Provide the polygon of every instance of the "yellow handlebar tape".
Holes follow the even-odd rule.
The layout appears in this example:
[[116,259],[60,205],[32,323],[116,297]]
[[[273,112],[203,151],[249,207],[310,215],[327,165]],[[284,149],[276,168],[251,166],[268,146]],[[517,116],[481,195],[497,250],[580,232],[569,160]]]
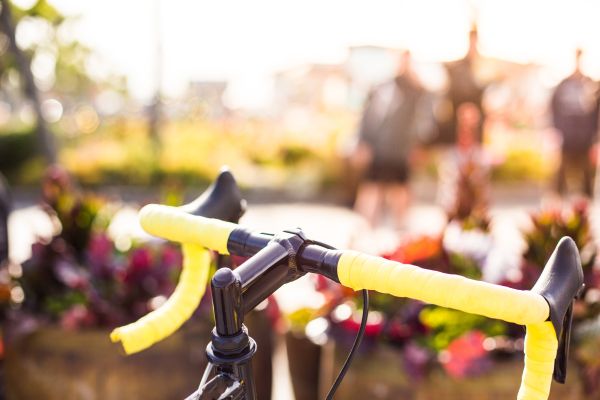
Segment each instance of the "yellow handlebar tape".
[[153,235],[169,240],[184,243],[195,243],[216,251],[222,254],[228,254],[227,243],[230,234],[237,226],[236,224],[220,220],[191,215],[179,208],[161,205],[151,204],[142,208],[139,214],[140,218],[140,222],[145,231]]
[[545,322],[537,324],[527,325],[527,333],[525,339],[525,366],[522,378],[521,386],[517,398],[519,400],[547,400],[549,395],[554,367],[554,362],[558,346],[557,336],[551,322]]
[[528,291],[517,290],[506,287],[469,279],[458,275],[445,274],[437,271],[423,269],[413,265],[403,264],[381,258],[352,251],[345,251],[338,262],[338,276],[341,283],[353,289],[370,289],[400,297],[407,297],[425,302],[523,325],[545,322],[549,315],[549,306],[541,295]]
[[131,324],[117,328],[111,333],[110,337],[113,342],[121,342],[127,354],[136,353],[171,335],[189,318],[197,307],[206,289],[211,259],[210,254],[204,247],[215,250],[222,254],[228,254],[227,243],[230,234],[238,225],[219,220],[190,215],[178,208],[152,204],[144,207],[139,214],[141,226],[149,233],[169,240],[183,243],[183,266],[178,285],[168,300],[159,308]]
[[525,343],[525,367],[517,400],[546,400],[549,394],[558,342],[552,323],[548,321],[549,309],[547,302],[541,295],[528,291],[523,291],[435,271],[423,269],[413,265],[404,264],[352,251],[344,251],[338,263],[338,276],[340,283],[355,290],[367,289],[402,297],[417,299],[425,302],[523,325],[527,328]]
[[186,243],[182,246],[183,254],[183,266],[178,285],[173,293],[162,306],[131,324],[114,329],[110,335],[112,343],[121,342],[127,354],[132,354],[145,349],[173,334],[183,323],[189,319],[198,306],[207,286],[211,261],[210,252],[199,245]]

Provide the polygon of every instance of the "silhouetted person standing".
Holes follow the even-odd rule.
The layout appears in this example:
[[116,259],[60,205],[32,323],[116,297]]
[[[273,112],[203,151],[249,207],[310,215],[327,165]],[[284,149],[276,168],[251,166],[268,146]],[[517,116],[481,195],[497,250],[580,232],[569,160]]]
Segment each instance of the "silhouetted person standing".
[[359,185],[355,209],[367,219],[372,226],[376,225],[385,207],[388,206],[394,217],[394,223],[398,228],[409,203],[410,157],[420,137],[424,137],[433,126],[433,116],[426,92],[414,77],[411,68],[411,55],[407,50],[402,54],[395,78],[378,86],[371,92],[365,105],[360,126],[359,144],[355,157],[359,159],[358,163],[367,167],[363,181]]
[[582,189],[585,195],[591,198],[594,172],[589,153],[597,139],[599,108],[596,85],[591,79],[583,74],[580,68],[582,52],[579,48],[576,52],[576,64],[574,72],[560,83],[555,90],[551,102],[551,108],[553,119],[553,124],[562,138],[561,150],[561,162],[556,176],[555,189],[561,195],[565,195],[567,191],[567,179],[570,174],[579,175],[582,183]]
[[475,105],[481,116],[477,129],[476,141],[481,143],[482,137],[482,129],[485,117],[482,105],[482,100],[485,87],[482,83],[477,80],[475,72],[476,64],[478,60],[481,56],[478,50],[478,32],[476,27],[473,27],[469,33],[469,41],[467,53],[462,59],[445,64],[448,74],[449,81],[448,98],[452,106],[452,117],[450,130],[454,136],[458,129],[458,111],[462,104],[469,103]]

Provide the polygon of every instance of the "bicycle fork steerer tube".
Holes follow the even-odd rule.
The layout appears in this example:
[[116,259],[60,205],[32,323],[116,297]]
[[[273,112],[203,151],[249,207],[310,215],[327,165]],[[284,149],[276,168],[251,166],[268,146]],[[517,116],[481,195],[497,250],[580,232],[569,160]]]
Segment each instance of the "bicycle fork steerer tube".
[[250,337],[243,323],[245,315],[284,284],[294,280],[308,272],[318,272],[339,283],[335,269],[341,253],[310,244],[300,230],[285,231],[275,236],[251,233],[239,227],[231,235],[228,242],[230,254],[253,256],[234,271],[228,268],[222,268],[217,271],[212,279],[211,284],[215,322],[211,343],[207,346],[207,357],[216,369],[217,378],[221,381],[219,385],[207,383],[201,390],[202,394],[200,398],[207,398],[212,385],[215,391],[222,394],[224,387],[230,399],[256,400],[256,393],[251,379],[252,373],[251,360],[257,349],[255,341]]

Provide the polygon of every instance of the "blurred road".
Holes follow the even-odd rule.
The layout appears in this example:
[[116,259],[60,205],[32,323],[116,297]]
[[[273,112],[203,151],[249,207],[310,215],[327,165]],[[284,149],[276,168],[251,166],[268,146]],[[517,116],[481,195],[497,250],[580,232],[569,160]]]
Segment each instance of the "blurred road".
[[[388,250],[397,243],[397,234],[389,228],[370,229],[362,218],[346,208],[336,206],[300,203],[282,204],[275,203],[251,206],[241,221],[244,225],[258,230],[275,232],[279,230],[300,227],[313,239],[324,241],[336,247],[345,248],[354,248],[374,254]],[[53,233],[53,223],[38,206],[26,206],[14,209],[9,220],[9,226],[11,258],[18,263],[26,260],[30,254],[30,247],[37,237],[47,237]],[[404,234],[416,234],[420,233],[433,234],[439,232],[445,222],[443,211],[433,204],[418,204],[410,208],[404,230]],[[504,207],[499,206],[492,209],[495,235],[502,241],[511,241],[511,245],[517,244],[514,233],[526,222],[526,207],[509,205]],[[137,221],[135,208],[128,206],[118,213],[110,229],[112,235],[126,234],[133,236],[144,236]]]

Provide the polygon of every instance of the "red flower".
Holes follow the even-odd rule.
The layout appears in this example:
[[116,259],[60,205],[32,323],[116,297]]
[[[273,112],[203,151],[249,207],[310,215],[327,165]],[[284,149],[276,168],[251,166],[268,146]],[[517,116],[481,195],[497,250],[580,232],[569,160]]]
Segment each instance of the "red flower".
[[484,372],[490,367],[490,361],[487,357],[487,353],[483,345],[486,337],[481,331],[471,331],[452,341],[445,351],[440,354],[440,360],[444,368],[449,375],[459,378],[470,376]]
[[129,268],[133,271],[143,271],[151,268],[153,264],[152,255],[149,249],[143,247],[134,250],[131,255],[130,258]]
[[[383,329],[384,325],[384,320],[380,313],[375,312],[371,312],[368,317],[365,332],[366,337],[376,337],[380,335]],[[341,326],[345,329],[352,332],[356,332],[359,330],[361,323],[361,314],[356,314],[341,322]]]
[[382,256],[385,258],[403,263],[414,263],[418,261],[439,257],[442,252],[442,241],[440,236],[428,236],[424,235],[415,237],[409,238],[401,243],[396,250],[391,253]]
[[124,281],[128,284],[133,284],[138,285],[142,284],[144,280],[148,278],[151,269],[153,265],[153,259],[150,249],[143,247],[134,250],[130,253],[128,266],[124,274]]

